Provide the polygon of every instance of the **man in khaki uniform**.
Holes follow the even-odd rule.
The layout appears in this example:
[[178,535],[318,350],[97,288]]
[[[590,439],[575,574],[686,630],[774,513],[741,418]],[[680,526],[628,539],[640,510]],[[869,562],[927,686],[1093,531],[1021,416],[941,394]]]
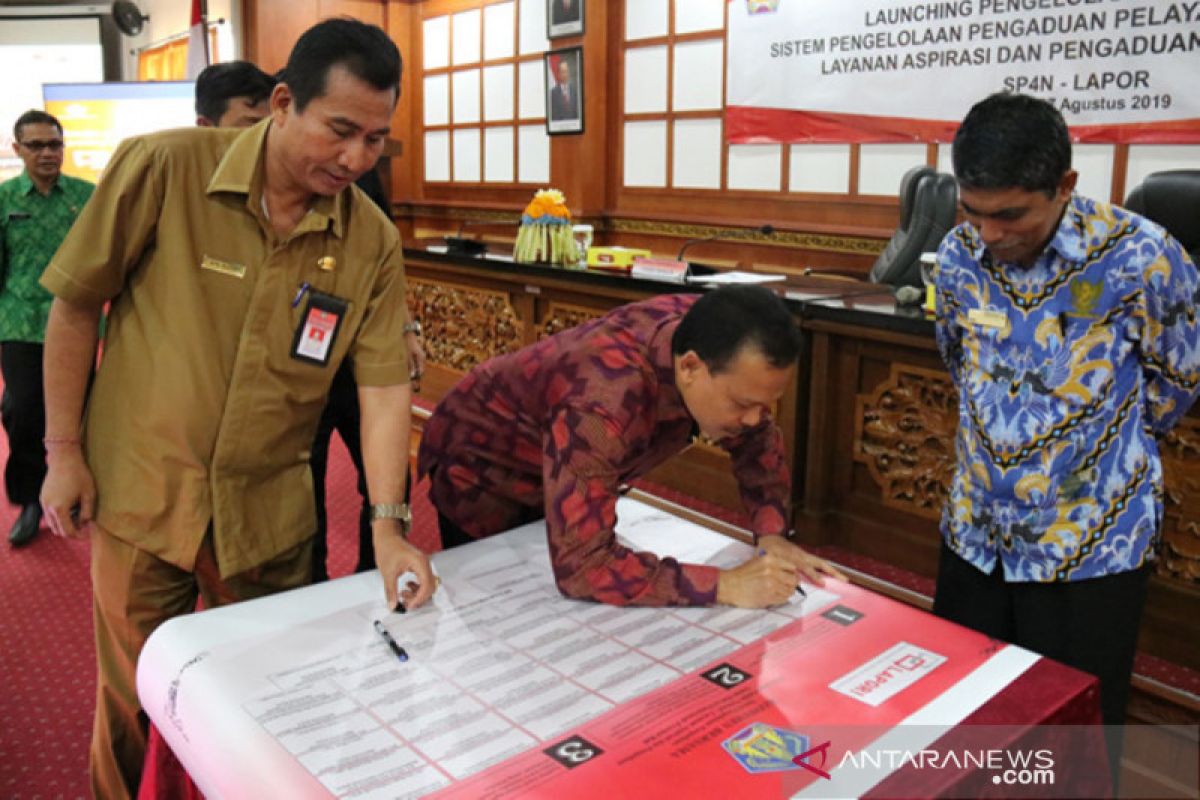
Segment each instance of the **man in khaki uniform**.
[[[398,600],[398,577],[409,570],[417,577],[399,596],[419,606],[435,588],[427,557],[404,540],[409,514],[403,500],[411,398],[404,335],[404,278],[399,237],[390,222],[351,183],[377,160],[398,98],[400,55],[381,29],[346,19],[322,21],[303,35],[290,56],[286,80],[271,93],[271,118],[249,129],[181,129],[128,140],[118,149],[94,197],[43,276],[43,283],[54,295],[46,342],[47,445],[50,465],[41,499],[51,528],[61,536],[91,530],[98,684],[96,721],[90,758],[93,792],[100,798],[132,796],[137,790],[146,737],[134,686],[136,657],[156,625],[193,609],[198,595],[213,606],[306,584],[315,522],[307,453],[332,377],[343,358],[352,356],[359,386],[365,463],[374,516],[373,533],[389,608]],[[105,302],[111,303],[103,357],[80,431],[86,381],[95,348],[96,321]]]

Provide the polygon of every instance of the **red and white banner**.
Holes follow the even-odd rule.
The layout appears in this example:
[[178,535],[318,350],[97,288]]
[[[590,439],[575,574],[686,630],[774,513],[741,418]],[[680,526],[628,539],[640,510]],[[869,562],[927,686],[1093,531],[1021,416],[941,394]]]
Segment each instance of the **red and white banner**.
[[1127,143],[1200,143],[1200,96],[1193,87],[1200,74],[1200,3],[1159,0],[737,0],[730,0],[727,36],[727,137],[733,143],[949,141],[969,107],[992,92],[1010,89],[1048,99],[1061,111],[1077,141]]
[[[830,583],[836,593],[811,588],[803,604],[783,607],[796,621],[725,655],[695,671],[564,732],[545,743],[447,787],[437,798],[564,798],[596,800],[624,797],[788,797],[807,788],[816,797],[860,796],[893,770],[861,771],[848,755],[872,745],[889,730],[915,725],[926,738],[914,747],[919,750],[961,721],[1024,672],[1039,657],[857,587]],[[761,618],[762,612],[716,608],[676,610],[675,614],[702,618],[710,626],[720,619]]]
[[187,52],[186,77],[193,82],[209,64],[209,55],[204,6],[204,0],[192,0],[192,7]]

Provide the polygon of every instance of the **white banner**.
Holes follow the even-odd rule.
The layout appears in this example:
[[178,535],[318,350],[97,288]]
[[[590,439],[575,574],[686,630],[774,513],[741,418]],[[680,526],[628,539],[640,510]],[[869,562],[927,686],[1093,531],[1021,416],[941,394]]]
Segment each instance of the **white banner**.
[[971,104],[998,90],[1019,91],[1049,100],[1063,113],[1075,137],[1083,141],[1132,142],[1200,142],[1200,95],[1194,88],[1200,77],[1200,0],[959,0],[915,2],[880,0],[730,0],[728,23],[727,127],[730,141],[947,141]]

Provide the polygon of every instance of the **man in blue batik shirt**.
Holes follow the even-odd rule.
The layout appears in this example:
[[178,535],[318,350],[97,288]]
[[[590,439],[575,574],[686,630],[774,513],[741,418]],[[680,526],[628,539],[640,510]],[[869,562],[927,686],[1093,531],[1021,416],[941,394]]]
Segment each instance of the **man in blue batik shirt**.
[[937,254],[938,344],[959,393],[957,463],[942,521],[943,543],[934,612],[992,636],[1025,647],[1099,676],[1104,723],[1122,724],[1149,569],[1158,544],[1162,517],[1163,476],[1157,442],[1192,406],[1200,379],[1200,328],[1196,316],[1198,272],[1178,243],[1156,224],[1131,212],[1076,195],[1067,126],[1052,104],[1026,96],[1002,92],[973,106],[955,136],[952,155],[965,221],[946,236]]

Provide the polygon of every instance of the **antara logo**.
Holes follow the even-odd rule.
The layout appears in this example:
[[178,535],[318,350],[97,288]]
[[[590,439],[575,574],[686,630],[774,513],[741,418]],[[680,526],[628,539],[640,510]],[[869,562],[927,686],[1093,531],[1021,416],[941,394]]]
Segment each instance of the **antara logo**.
[[[821,744],[793,757],[793,763],[809,771],[826,780],[831,780],[831,775],[825,768],[831,741],[828,740]],[[812,762],[819,756],[819,764]]]
[[900,642],[870,661],[858,667],[830,684],[831,689],[872,706],[877,706],[919,680],[947,660],[944,656],[905,642]]

